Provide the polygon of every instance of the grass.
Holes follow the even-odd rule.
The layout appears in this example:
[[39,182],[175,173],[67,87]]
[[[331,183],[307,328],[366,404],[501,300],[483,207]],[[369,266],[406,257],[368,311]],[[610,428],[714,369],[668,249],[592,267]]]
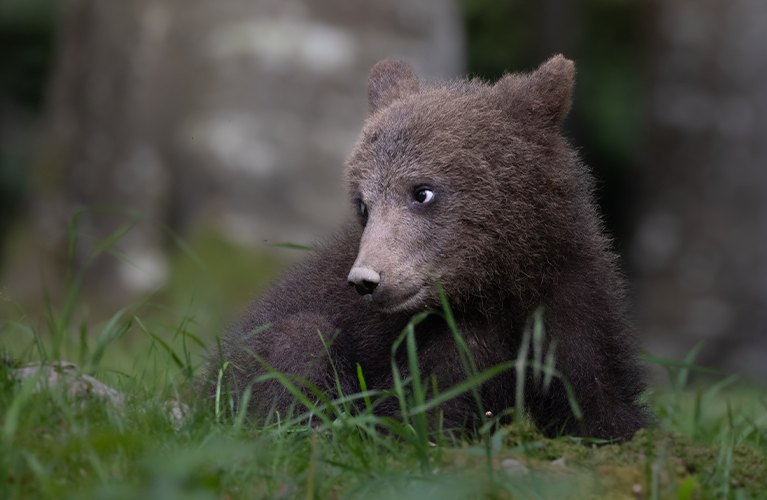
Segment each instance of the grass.
[[[557,375],[538,344],[541,332],[534,322],[525,337],[524,356],[479,374],[463,346],[467,383],[428,400],[427,381],[418,374],[413,326],[425,316],[416,315],[395,344],[408,351],[408,377],[393,363],[394,385],[388,395],[397,399],[406,417],[402,422],[374,415],[375,393],[325,395],[302,391],[305,381],[271,371],[262,378],[278,378],[312,410],[305,414],[275,415],[268,425],[254,426],[233,408],[225,389],[214,404],[198,401],[193,385],[201,371],[203,339],[191,306],[157,320],[150,301],[128,307],[92,325],[83,314],[78,315],[79,291],[76,276],[60,307],[49,305],[40,318],[20,314],[8,295],[0,295],[5,307],[0,323],[0,346],[14,361],[0,362],[0,498],[170,499],[175,498],[418,499],[521,498],[734,499],[767,498],[767,392],[693,364],[698,346],[682,361],[647,358],[669,372],[669,388],[651,390],[647,398],[660,420],[658,428],[640,431],[631,443],[602,445],[573,437],[546,439],[526,418],[511,426],[500,426],[490,417],[474,437],[429,432],[438,402],[458,392],[474,392],[480,382],[500,370],[534,368],[547,380]],[[75,399],[54,387],[35,392],[36,380],[18,381],[12,376],[16,367],[28,361],[77,360],[82,370],[127,395],[125,406],[116,407],[97,398]],[[168,399],[188,405],[180,422],[173,419],[166,406]],[[121,339],[131,335],[145,339],[132,350],[122,351]],[[714,378],[689,384],[693,371]],[[352,411],[351,401],[360,401],[362,410]],[[453,328],[457,345],[462,346],[461,333]],[[448,308],[443,314],[453,324]],[[121,360],[117,371],[112,359]]]

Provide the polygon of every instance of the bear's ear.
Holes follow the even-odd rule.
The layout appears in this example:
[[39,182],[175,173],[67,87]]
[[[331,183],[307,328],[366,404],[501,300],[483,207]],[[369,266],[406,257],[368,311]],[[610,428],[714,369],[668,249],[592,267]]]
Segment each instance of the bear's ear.
[[573,61],[566,59],[561,54],[553,57],[544,63],[534,72],[528,75],[509,74],[505,76],[494,86],[500,94],[502,106],[518,119],[537,119],[547,125],[558,127],[567,115],[571,107],[575,73],[575,67]]
[[394,59],[386,59],[377,63],[371,71],[368,83],[368,91],[369,111],[371,115],[390,104],[395,100],[418,91],[419,87],[419,82],[411,67],[402,61]]

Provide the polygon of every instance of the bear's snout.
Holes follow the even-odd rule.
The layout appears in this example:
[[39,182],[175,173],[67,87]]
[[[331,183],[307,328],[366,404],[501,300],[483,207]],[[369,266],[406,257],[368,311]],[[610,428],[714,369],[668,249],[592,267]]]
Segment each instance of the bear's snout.
[[380,283],[380,274],[366,267],[353,267],[350,272],[347,279],[349,284],[355,287],[358,293],[363,296],[365,295],[372,294],[375,289]]

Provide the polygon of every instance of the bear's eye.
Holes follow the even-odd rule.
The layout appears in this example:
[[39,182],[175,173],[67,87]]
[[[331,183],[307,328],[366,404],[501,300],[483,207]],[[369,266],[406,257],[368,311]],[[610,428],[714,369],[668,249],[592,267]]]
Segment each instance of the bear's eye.
[[434,198],[434,192],[429,189],[421,189],[416,192],[415,197],[416,202],[421,204],[428,203]]
[[367,222],[368,215],[368,211],[367,207],[365,203],[361,201],[358,201],[358,214],[362,223],[363,226],[365,226]]

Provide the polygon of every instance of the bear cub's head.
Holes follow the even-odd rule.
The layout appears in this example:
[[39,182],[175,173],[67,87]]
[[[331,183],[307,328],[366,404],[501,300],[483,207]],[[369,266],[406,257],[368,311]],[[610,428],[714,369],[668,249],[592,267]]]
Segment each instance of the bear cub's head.
[[476,80],[460,80],[439,84],[423,84],[405,62],[387,59],[374,66],[368,82],[369,116],[354,150],[347,161],[347,175],[352,203],[363,229],[358,255],[348,276],[349,284],[382,312],[413,312],[439,306],[438,281],[454,307],[475,299],[498,304],[498,297],[532,301],[556,274],[552,268],[566,255],[578,214],[580,163],[558,131],[570,108],[575,69],[572,61],[556,55],[531,74],[508,74],[493,85]]

